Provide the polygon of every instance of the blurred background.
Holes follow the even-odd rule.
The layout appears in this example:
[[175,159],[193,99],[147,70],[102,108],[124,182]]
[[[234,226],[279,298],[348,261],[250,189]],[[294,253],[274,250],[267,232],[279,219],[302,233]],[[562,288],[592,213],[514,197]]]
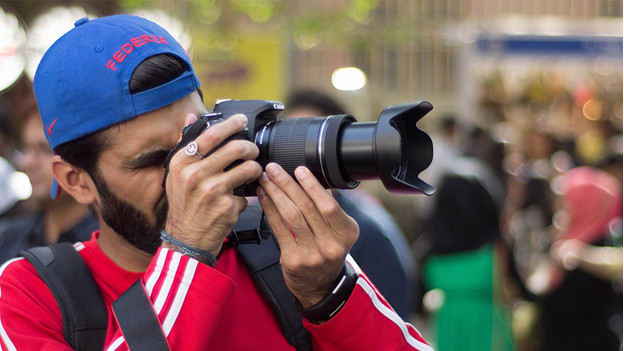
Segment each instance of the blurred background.
[[[497,184],[493,186],[481,181],[495,200],[498,232],[490,241],[500,241],[510,259],[504,260],[500,282],[507,299],[516,348],[529,350],[543,347],[545,339],[535,332],[535,303],[540,303],[544,292],[528,283],[545,256],[560,265],[562,257],[577,259],[575,270],[582,260],[578,249],[556,255],[551,250],[569,226],[571,215],[563,216],[565,190],[559,181],[569,170],[582,166],[607,172],[617,179],[617,207],[611,221],[621,217],[623,91],[622,0],[176,0],[60,1],[0,1],[0,156],[15,166],[20,155],[18,134],[24,120],[36,104],[32,91],[32,76],[44,51],[80,17],[97,17],[119,13],[132,13],[146,17],[164,26],[187,48],[200,78],[208,110],[218,98],[286,100],[291,92],[301,89],[315,89],[334,98],[360,121],[375,121],[385,106],[426,99],[435,107],[418,125],[434,138],[434,162],[421,178],[439,188],[457,158],[474,157],[486,163]],[[431,232],[430,220],[440,208],[439,196],[390,195],[378,181],[367,181],[360,186],[376,197],[398,224],[421,269],[432,254],[424,233]],[[444,295],[427,295],[433,284],[423,277],[413,320],[435,339],[434,318],[444,304]],[[621,222],[609,221],[608,229],[615,242],[600,244],[608,248],[619,247],[619,273],[607,280],[615,293],[621,295]],[[7,198],[28,198],[28,182],[18,174],[5,176]],[[621,339],[621,307],[606,327]],[[507,287],[507,276],[516,282]]]

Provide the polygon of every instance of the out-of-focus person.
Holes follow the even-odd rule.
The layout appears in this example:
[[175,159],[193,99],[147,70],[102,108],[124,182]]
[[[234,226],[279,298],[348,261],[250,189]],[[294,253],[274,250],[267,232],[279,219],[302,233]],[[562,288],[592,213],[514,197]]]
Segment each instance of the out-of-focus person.
[[417,243],[421,248],[417,256],[421,262],[421,275],[426,292],[423,304],[429,318],[434,347],[439,351],[466,350],[482,351],[487,350],[515,350],[516,346],[511,327],[511,310],[503,290],[503,282],[510,276],[509,250],[502,239],[500,228],[500,214],[505,195],[502,181],[495,170],[496,165],[500,166],[502,145],[494,142],[485,131],[476,128],[470,135],[464,155],[454,159],[452,167],[440,174],[441,178],[436,192],[432,197],[433,205],[430,215],[423,225],[424,231]]
[[13,120],[12,111],[8,102],[5,97],[0,96],[0,156],[11,163],[15,157],[17,136],[17,129]]
[[528,287],[539,296],[539,316],[537,327],[542,350],[621,350],[622,311],[622,266],[621,187],[616,178],[597,168],[584,166],[574,168],[566,172],[557,183],[561,193],[561,210],[555,217],[555,227],[562,228],[555,235],[550,249],[528,280]]
[[17,256],[20,251],[33,247],[53,244],[59,242],[74,242],[88,240],[92,232],[98,229],[97,219],[92,215],[87,206],[81,205],[66,193],[61,193],[55,202],[50,196],[53,181],[52,164],[53,153],[49,146],[45,137],[43,125],[37,111],[27,115],[24,125],[20,144],[21,154],[18,164],[20,170],[27,174],[32,186],[32,198],[38,206],[38,210],[33,215],[23,215],[5,219],[0,222],[0,263]]
[[[33,201],[24,201],[23,197],[27,196],[19,188],[22,182],[28,184],[22,174],[16,170],[19,157],[19,153],[16,147],[19,138],[18,133],[19,127],[16,125],[14,111],[6,97],[0,96],[0,219],[4,219],[33,212],[34,206]],[[0,225],[4,226],[6,223]]]
[[6,213],[10,211],[18,202],[19,198],[12,184],[13,178],[16,172],[15,168],[7,161],[4,157],[0,156],[0,218]]
[[[416,303],[415,288],[416,264],[409,245],[403,233],[392,216],[383,206],[380,200],[365,190],[359,188],[348,190],[332,190],[333,194],[337,201],[347,214],[354,218],[360,227],[360,236],[354,245],[350,253],[371,279],[401,317],[406,318],[413,311]],[[280,117],[285,118],[316,117],[333,115],[348,114],[337,100],[329,95],[315,89],[303,89],[294,91],[288,96],[285,106],[286,110]]]

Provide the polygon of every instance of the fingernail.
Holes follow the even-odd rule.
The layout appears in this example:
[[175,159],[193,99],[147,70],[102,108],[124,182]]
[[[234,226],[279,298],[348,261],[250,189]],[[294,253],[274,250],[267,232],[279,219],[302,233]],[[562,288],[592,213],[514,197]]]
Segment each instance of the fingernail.
[[279,172],[279,165],[275,163],[269,163],[265,168],[266,172],[270,175],[272,176],[276,176]]
[[304,167],[299,167],[295,170],[295,174],[298,179],[304,179],[308,174],[308,170]]
[[245,115],[241,114],[239,115],[238,116],[239,120],[241,121],[243,125],[247,125],[248,121],[247,117]]
[[269,179],[266,173],[263,172],[259,178],[259,180],[261,183],[265,183],[269,181]]

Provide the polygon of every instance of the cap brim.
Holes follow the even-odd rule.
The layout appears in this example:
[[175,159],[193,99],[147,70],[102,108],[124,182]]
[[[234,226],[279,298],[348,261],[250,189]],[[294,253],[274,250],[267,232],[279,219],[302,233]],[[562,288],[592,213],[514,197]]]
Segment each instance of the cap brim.
[[57,200],[60,195],[62,188],[59,186],[57,181],[53,177],[53,182],[51,191],[51,195],[50,193],[52,199]]

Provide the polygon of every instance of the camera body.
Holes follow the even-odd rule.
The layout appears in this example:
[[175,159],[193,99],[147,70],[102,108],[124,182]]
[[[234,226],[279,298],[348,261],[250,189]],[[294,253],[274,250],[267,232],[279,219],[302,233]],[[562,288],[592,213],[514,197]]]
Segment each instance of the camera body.
[[[418,175],[430,165],[433,155],[432,142],[428,135],[417,127],[416,123],[433,108],[431,104],[425,101],[387,107],[380,115],[378,122],[357,122],[353,116],[347,114],[322,117],[310,117],[290,119],[279,119],[279,115],[284,109],[282,102],[265,100],[225,100],[217,103],[212,113],[202,115],[196,123],[184,128],[182,141],[173,150],[178,150],[193,140],[210,125],[220,122],[235,114],[245,114],[248,119],[248,125],[244,130],[225,140],[223,144],[237,138],[252,141],[260,150],[257,160],[263,167],[270,162],[276,162],[294,178],[294,171],[299,165],[307,166],[325,188],[349,189],[356,187],[361,180],[379,179],[390,192],[433,194],[434,188],[420,179]],[[258,183],[253,182],[235,189],[234,194],[242,196],[255,196]],[[240,163],[236,160],[228,169]]]

